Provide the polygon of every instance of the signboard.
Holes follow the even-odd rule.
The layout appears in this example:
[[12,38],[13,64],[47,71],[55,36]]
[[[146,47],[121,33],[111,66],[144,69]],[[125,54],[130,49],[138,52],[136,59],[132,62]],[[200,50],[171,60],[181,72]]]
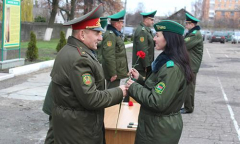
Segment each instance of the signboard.
[[19,47],[20,43],[20,39],[21,17],[21,0],[3,0],[3,20],[2,43],[2,48],[8,48],[15,47]]

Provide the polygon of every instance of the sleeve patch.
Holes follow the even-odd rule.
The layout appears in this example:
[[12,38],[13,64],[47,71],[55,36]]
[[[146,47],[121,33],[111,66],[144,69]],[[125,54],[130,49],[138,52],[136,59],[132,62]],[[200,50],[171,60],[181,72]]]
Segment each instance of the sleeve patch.
[[112,41],[107,41],[107,46],[110,47],[112,46]]
[[143,42],[144,42],[144,37],[140,37],[140,41]]
[[83,83],[88,86],[90,86],[92,83],[92,79],[90,74],[88,73],[86,73],[82,75]]
[[165,85],[163,82],[158,83],[155,87],[155,92],[159,94],[162,94],[166,86]]

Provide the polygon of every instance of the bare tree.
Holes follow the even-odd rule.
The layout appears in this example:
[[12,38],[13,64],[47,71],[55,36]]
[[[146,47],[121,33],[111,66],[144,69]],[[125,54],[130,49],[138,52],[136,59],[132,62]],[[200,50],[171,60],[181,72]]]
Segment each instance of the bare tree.
[[130,14],[127,14],[126,21],[127,22],[126,25],[128,25],[135,26],[139,24],[140,21],[141,23],[142,19],[142,15],[140,15],[140,13],[145,11],[145,7],[143,3],[138,3],[138,5],[134,13]]
[[202,8],[203,0],[195,0],[195,1],[191,3],[192,7],[192,12],[196,18],[201,19],[202,19],[203,12]]
[[52,2],[49,0],[48,0],[49,6],[50,8],[50,4],[52,8],[50,16],[49,23],[48,24],[50,28],[54,23],[58,8],[59,0],[52,0]]

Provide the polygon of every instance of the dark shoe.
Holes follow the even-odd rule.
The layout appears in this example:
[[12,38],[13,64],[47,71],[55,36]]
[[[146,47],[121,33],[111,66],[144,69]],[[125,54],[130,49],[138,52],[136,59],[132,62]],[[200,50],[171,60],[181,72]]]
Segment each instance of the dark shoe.
[[183,108],[180,110],[181,114],[185,114],[190,113],[192,112],[188,111],[184,108]]

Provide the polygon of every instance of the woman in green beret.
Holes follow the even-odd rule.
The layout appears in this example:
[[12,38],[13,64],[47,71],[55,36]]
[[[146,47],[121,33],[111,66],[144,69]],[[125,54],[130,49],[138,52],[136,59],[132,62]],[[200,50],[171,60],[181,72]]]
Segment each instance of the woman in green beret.
[[128,88],[128,94],[134,98],[141,106],[138,121],[138,126],[135,140],[135,144],[177,144],[181,136],[183,125],[182,119],[181,115],[180,110],[183,104],[187,89],[188,84],[192,81],[193,75],[190,66],[189,62],[189,58],[184,42],[183,34],[184,32],[184,27],[178,23],[173,21],[168,20],[164,20],[160,22],[153,25],[157,33],[153,40],[155,41],[156,45],[155,49],[163,51],[156,59],[151,65],[152,67],[152,71],[150,75],[144,80],[142,76],[138,72],[136,69],[132,69],[130,73],[133,79],[136,79],[136,82],[130,79],[125,86]]

